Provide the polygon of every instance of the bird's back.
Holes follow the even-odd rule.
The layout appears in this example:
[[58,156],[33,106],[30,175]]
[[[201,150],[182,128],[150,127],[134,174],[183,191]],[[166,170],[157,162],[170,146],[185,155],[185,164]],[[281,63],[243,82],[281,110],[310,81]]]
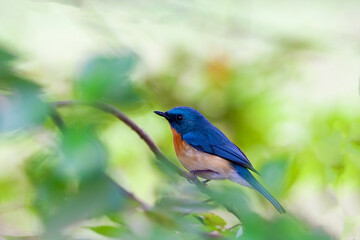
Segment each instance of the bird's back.
[[244,153],[240,150],[241,149],[228,139],[224,133],[223,133],[206,119],[206,121],[197,124],[197,127],[191,131],[183,135],[183,139],[190,145],[200,151],[206,152],[206,153],[218,156],[228,160],[235,164],[238,164],[251,170],[257,172],[252,165]]

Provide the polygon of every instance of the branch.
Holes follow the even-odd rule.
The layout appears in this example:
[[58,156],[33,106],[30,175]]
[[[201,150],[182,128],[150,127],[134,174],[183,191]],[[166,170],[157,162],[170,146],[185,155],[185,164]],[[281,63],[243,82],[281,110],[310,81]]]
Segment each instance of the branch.
[[53,105],[55,107],[63,107],[76,105],[80,105],[93,107],[102,111],[110,114],[114,116],[123,122],[129,127],[137,133],[141,139],[143,139],[158,160],[166,163],[181,176],[186,178],[191,181],[193,181],[193,176],[182,169],[165,157],[165,156],[160,150],[150,136],[134,122],[122,112],[113,106],[102,102],[88,102],[72,100],[68,100],[66,101],[62,101],[54,102]]
[[52,108],[51,111],[51,116],[52,120],[55,124],[60,130],[62,132],[66,129],[66,125],[63,119],[59,113],[56,109]]
[[80,105],[93,107],[99,110],[110,114],[122,121],[139,135],[139,137],[143,139],[158,160],[163,162],[170,166],[176,173],[182,177],[186,178],[189,182],[195,184],[199,191],[211,197],[211,199],[225,207],[228,211],[232,213],[240,220],[239,213],[228,204],[221,199],[215,197],[214,193],[208,189],[206,185],[199,181],[197,177],[192,174],[185,171],[179,167],[167,158],[160,150],[148,134],[122,112],[113,106],[102,102],[90,102],[71,100],[66,101],[58,101],[53,103],[53,107],[63,107],[76,105]]
[[[136,202],[140,205],[142,210],[145,211],[149,210],[150,208],[147,204],[138,198],[132,193],[128,191],[121,186],[106,174],[103,172],[104,177],[108,178],[109,181],[113,184],[125,195]],[[59,113],[56,109],[52,109],[51,117],[56,126],[59,128],[63,134],[66,128],[66,125],[63,119]]]

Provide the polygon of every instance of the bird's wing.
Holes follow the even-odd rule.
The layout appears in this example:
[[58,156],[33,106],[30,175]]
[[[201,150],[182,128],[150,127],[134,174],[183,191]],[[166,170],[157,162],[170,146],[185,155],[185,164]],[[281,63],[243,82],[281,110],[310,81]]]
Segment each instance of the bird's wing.
[[216,129],[216,131],[210,131],[205,134],[197,132],[195,133],[191,132],[183,135],[183,140],[191,146],[200,151],[204,152],[221,157],[230,161],[234,163],[249,169],[257,173],[258,173],[254,168],[244,153],[223,134],[220,130]]

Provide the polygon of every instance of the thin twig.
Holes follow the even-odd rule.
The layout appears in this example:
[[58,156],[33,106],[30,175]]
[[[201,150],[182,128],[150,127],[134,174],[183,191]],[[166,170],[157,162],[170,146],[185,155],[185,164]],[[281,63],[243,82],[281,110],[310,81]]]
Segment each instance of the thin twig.
[[65,122],[64,121],[61,116],[56,109],[53,108],[52,110],[51,117],[56,126],[63,132],[65,130],[66,126]]
[[[181,218],[187,216],[191,214],[196,210],[193,209],[184,213],[180,216]],[[205,204],[214,201],[212,199],[208,199],[201,202]]]
[[168,164],[170,164],[171,168],[175,170],[178,174],[188,179],[193,180],[189,173],[180,168],[175,164],[165,157],[165,156],[160,150],[150,136],[134,122],[122,112],[113,106],[112,105],[100,102],[88,102],[72,100],[68,100],[66,101],[62,101],[54,102],[52,106],[58,107],[62,107],[76,105],[90,106],[98,109],[102,111],[110,114],[114,116],[123,122],[138,134],[140,138],[142,138],[156,157],[159,160]]
[[135,123],[123,113],[119,110],[111,105],[101,102],[90,102],[71,100],[64,101],[58,101],[53,103],[53,107],[61,107],[77,105],[90,106],[98,109],[102,111],[110,114],[116,117],[122,121],[139,135],[144,141],[148,146],[158,160],[168,164],[174,169],[177,174],[187,179],[191,183],[195,184],[199,191],[207,195],[216,202],[220,204],[233,214],[240,220],[240,217],[237,211],[234,209],[227,203],[221,199],[215,198],[213,192],[208,189],[206,185],[199,181],[197,177],[192,174],[185,171],[169,160],[160,150],[148,134],[143,130]]
[[239,223],[237,224],[236,224],[226,229],[230,231],[237,227],[243,225]]
[[[140,205],[142,210],[145,211],[149,210],[150,208],[150,206],[146,203],[141,200],[132,193],[128,191],[121,186],[111,178],[105,173],[101,173],[111,182],[125,195],[136,202]],[[56,109],[52,109],[52,112],[51,117],[56,126],[60,129],[63,134],[66,128],[66,125],[63,119]]]
[[129,198],[136,202],[140,205],[142,210],[144,211],[148,211],[150,208],[150,206],[146,203],[141,200],[134,194],[130,192],[125,189],[110,177],[105,173],[102,174],[110,181],[125,195]]

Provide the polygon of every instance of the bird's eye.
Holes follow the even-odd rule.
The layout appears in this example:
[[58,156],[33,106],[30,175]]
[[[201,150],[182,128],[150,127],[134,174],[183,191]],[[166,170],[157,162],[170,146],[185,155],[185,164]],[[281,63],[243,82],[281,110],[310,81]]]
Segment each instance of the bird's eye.
[[177,121],[182,121],[183,120],[183,116],[181,115],[177,115],[176,117]]

